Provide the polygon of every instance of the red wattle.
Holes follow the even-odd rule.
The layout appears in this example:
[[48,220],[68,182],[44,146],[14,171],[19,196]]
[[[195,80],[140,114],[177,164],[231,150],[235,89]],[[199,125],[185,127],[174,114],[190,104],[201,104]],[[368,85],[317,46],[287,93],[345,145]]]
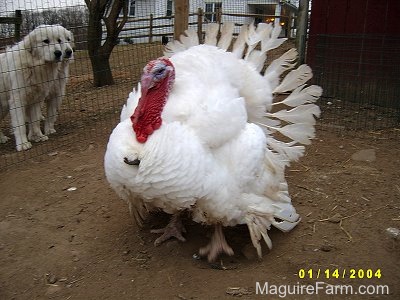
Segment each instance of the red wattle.
[[[148,74],[142,75],[142,80],[154,80],[149,82],[143,82],[142,87],[142,96],[139,100],[138,104],[131,118],[132,126],[138,142],[142,143],[146,142],[148,137],[156,130],[160,128],[162,124],[162,120],[161,115],[169,93],[175,78],[175,71],[171,62],[165,58],[160,59],[167,66],[171,67],[169,73],[164,79],[157,81]],[[156,64],[155,61],[151,61],[145,68],[150,68]]]

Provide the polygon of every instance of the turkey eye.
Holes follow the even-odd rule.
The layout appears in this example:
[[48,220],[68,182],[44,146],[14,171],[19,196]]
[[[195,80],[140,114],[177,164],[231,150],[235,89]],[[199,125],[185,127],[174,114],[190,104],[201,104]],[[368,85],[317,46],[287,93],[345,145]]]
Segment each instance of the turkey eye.
[[49,44],[50,43],[49,39],[46,39],[42,41],[46,44]]

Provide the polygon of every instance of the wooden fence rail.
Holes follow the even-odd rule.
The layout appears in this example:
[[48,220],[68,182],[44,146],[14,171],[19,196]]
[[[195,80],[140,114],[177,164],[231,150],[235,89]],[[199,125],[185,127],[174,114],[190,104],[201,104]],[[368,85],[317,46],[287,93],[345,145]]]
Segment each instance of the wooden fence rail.
[[[149,17],[143,18],[130,18],[121,32],[132,32],[132,34],[128,34],[123,38],[129,38],[133,39],[138,38],[148,38],[148,42],[153,42],[153,37],[170,37],[174,36],[174,15],[155,17],[152,13]],[[285,21],[285,35],[291,38],[290,34],[293,29],[292,25],[294,17],[275,15],[256,14],[236,13],[224,13],[219,8],[216,12],[206,13],[209,15],[215,15],[217,23],[222,24],[222,16],[229,16],[246,18],[251,17],[251,18],[274,19],[278,18]],[[0,24],[14,24],[14,36],[0,40],[0,48],[20,40],[21,34],[22,15],[21,10],[15,10],[15,17],[0,17]],[[204,25],[208,23],[204,18],[205,13],[200,7],[197,12],[189,14],[189,17],[197,17],[196,20],[188,23],[189,26],[197,26],[197,29],[200,40],[202,43],[204,31]],[[160,20],[164,20],[170,24],[157,24]],[[165,27],[166,32],[158,32]],[[243,25],[243,23],[234,23],[238,26]],[[136,24],[142,22],[146,24]],[[84,25],[78,27],[84,27]]]
[[[128,19],[122,32],[134,32],[125,38],[141,38],[148,37],[150,42],[152,42],[154,36],[174,36],[173,28],[175,15],[164,17],[154,17],[152,13],[149,18]],[[291,31],[296,28],[293,25],[295,17],[280,15],[255,14],[237,13],[224,13],[218,9],[217,12],[206,13],[216,15],[216,22],[220,24],[222,23],[222,16],[228,16],[248,18],[247,17],[269,19],[279,19],[285,22],[283,27],[285,31],[285,36],[291,38]],[[204,12],[200,7],[197,12],[189,14],[189,17],[197,16],[197,20],[194,22],[189,22],[188,25],[197,25],[197,30],[199,34],[199,40],[202,41],[204,30],[204,25],[208,23],[203,20]],[[156,20],[169,20],[170,24],[153,25]],[[148,25],[142,25],[129,27],[130,24],[139,22],[148,22]],[[163,28],[168,29],[166,32],[160,33],[154,33],[155,29],[161,29]],[[243,25],[243,23],[235,23],[235,25],[239,26]],[[141,34],[134,34],[135,31],[141,31]],[[143,31],[147,31],[147,33],[143,33]]]
[[21,10],[16,10],[15,12],[15,16],[13,17],[0,17],[0,24],[14,24],[14,36],[5,39],[1,39],[0,45],[0,49],[6,46],[14,43],[20,40],[21,38],[21,30],[22,18],[22,14]]

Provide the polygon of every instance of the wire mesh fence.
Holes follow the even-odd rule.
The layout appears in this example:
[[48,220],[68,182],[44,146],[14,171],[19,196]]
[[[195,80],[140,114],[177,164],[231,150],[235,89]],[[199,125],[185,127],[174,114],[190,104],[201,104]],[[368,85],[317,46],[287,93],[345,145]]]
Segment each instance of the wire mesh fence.
[[[98,138],[105,140],[118,121],[120,110],[129,93],[139,80],[142,67],[150,60],[162,55],[162,44],[159,40],[149,41],[149,37],[139,33],[140,29],[129,31],[123,31],[118,39],[109,59],[114,84],[96,87],[93,82],[94,72],[89,54],[87,49],[90,42],[87,37],[89,20],[88,16],[89,12],[83,1],[73,1],[76,5],[71,6],[71,2],[64,2],[60,0],[46,2],[38,1],[17,8],[21,9],[21,22],[19,28],[15,28],[15,24],[2,24],[1,30],[2,42],[1,46],[11,45],[10,41],[17,43],[15,29],[20,29],[19,36],[24,37],[40,24],[60,24],[74,33],[75,41],[74,59],[69,66],[69,78],[55,127],[56,133],[50,134],[48,140],[38,143],[32,143],[32,148],[27,151],[16,152],[14,136],[12,132],[13,125],[9,114],[2,120],[1,129],[10,139],[7,143],[0,144],[0,169],[43,154],[53,154],[69,146],[92,141]],[[155,12],[150,1],[143,1],[149,4],[133,11],[135,6],[130,6],[129,18],[134,19],[145,19]],[[15,17],[15,4],[6,2],[7,8],[1,17]],[[101,38],[104,43],[106,36],[106,29],[102,28],[104,32]],[[2,74],[8,76],[7,72],[2,67]],[[42,103],[42,114],[46,114],[44,106]],[[131,38],[127,34],[136,35],[135,39]],[[3,109],[1,113],[5,115],[9,113]]]
[[323,116],[320,122],[320,126],[345,133],[358,133],[362,132],[388,135],[393,137],[399,136],[400,106],[400,60],[397,54],[400,50],[400,41],[398,37],[383,35],[318,35],[315,39],[315,49],[308,50],[315,53],[312,60],[314,80],[325,89],[320,103],[323,112]]
[[[5,52],[5,47],[17,42],[40,24],[60,24],[74,34],[75,44],[73,62],[69,64],[69,78],[55,125],[56,132],[49,135],[49,139],[33,145],[28,151],[16,151],[14,136],[11,131],[13,127],[6,105],[2,104],[1,113],[3,118],[0,125],[2,131],[12,139],[0,145],[0,170],[30,158],[45,154],[51,155],[67,147],[100,139],[105,144],[111,131],[118,122],[120,110],[132,88],[137,85],[143,67],[149,60],[162,56],[164,44],[174,38],[175,12],[175,2],[168,0],[146,1],[108,1],[106,17],[112,16],[112,3],[127,3],[126,19],[121,8],[113,23],[101,22],[101,36],[93,38],[93,25],[89,17],[89,10],[83,0],[58,0],[46,1],[36,0],[21,2],[7,0],[0,3],[0,53]],[[320,125],[331,128],[348,128],[342,122],[357,124],[354,128],[366,128],[366,121],[372,130],[381,129],[383,120],[388,122],[384,127],[397,127],[399,119],[399,106],[390,105],[382,110],[380,104],[392,100],[361,102],[347,100],[357,97],[357,92],[365,95],[365,85],[361,85],[360,75],[354,80],[360,84],[356,86],[349,86],[349,77],[342,82],[337,78],[345,78],[338,69],[339,63],[325,59],[330,54],[326,51],[335,51],[330,42],[325,38],[325,43],[319,43],[316,50],[324,55],[317,59],[315,70],[316,80],[326,91],[321,102],[323,109],[323,118]],[[280,1],[276,0],[256,1],[215,1],[191,0],[188,9],[188,25],[201,33],[209,22],[232,22],[236,24],[237,33],[241,24],[279,21],[283,29],[282,35],[291,38],[295,36],[297,1]],[[391,65],[383,55],[381,61],[387,62],[387,68],[392,68],[390,72],[381,72],[374,82],[368,82],[370,96],[388,99],[398,95],[398,66]],[[106,59],[109,64],[113,84],[96,84],[98,75],[106,72],[101,65]],[[112,43],[111,54],[107,58],[99,49],[108,43]],[[115,36],[110,35],[110,26],[123,24],[123,29]],[[397,87],[397,89],[388,91],[389,85]],[[340,46],[352,47],[347,41]],[[46,118],[46,112],[43,105],[42,115]],[[1,74],[8,76],[3,66]],[[95,44],[96,39],[102,40],[99,44]],[[294,45],[292,40],[286,48]],[[353,52],[357,53],[361,50],[355,48]],[[383,81],[388,87],[380,84]],[[375,76],[371,73],[368,78]]]
[[[16,163],[44,154],[52,155],[66,147],[99,138],[105,140],[118,121],[120,110],[129,93],[139,80],[142,68],[150,60],[162,55],[163,45],[174,37],[174,1],[161,0],[155,1],[128,1],[125,21],[121,10],[114,23],[126,22],[113,42],[114,44],[109,61],[113,84],[96,87],[96,76],[106,71],[92,63],[98,49],[90,49],[95,41],[90,39],[90,28],[89,10],[83,0],[66,1],[62,0],[44,1],[36,0],[22,3],[8,0],[1,3],[0,47],[5,51],[5,47],[17,42],[40,24],[60,24],[72,32],[75,39],[74,61],[70,65],[70,75],[58,114],[58,118],[55,127],[56,132],[49,135],[48,140],[33,144],[31,150],[16,152],[15,141],[12,132],[13,125],[5,104],[2,113],[5,117],[1,124],[1,130],[11,138],[7,143],[0,144],[0,170]],[[234,22],[238,25],[251,22],[272,21],[276,18],[280,18],[281,25],[285,28],[287,35],[293,34],[294,22],[296,7],[289,2],[276,8],[277,1],[266,1],[250,4],[245,1],[189,1],[189,12],[188,25],[203,32],[206,24],[212,22]],[[109,25],[105,19],[101,22],[102,29],[101,44],[95,47],[101,47],[109,41]],[[109,1],[105,16],[110,17],[113,13],[112,6],[115,1]],[[4,67],[1,74],[8,76]],[[42,103],[44,118],[46,113]],[[25,121],[30,122],[28,117]]]

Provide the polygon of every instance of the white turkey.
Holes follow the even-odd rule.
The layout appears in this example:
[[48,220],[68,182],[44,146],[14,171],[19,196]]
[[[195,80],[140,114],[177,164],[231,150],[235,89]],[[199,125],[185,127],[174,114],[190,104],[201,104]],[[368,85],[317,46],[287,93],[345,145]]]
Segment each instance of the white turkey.
[[[223,227],[247,224],[253,245],[261,258],[261,239],[271,248],[272,244],[267,232],[272,225],[285,232],[290,231],[301,220],[292,204],[284,174],[286,166],[303,155],[304,147],[315,135],[315,119],[320,113],[319,107],[314,103],[321,95],[323,89],[314,85],[306,87],[306,83],[312,76],[312,70],[304,64],[293,70],[297,56],[295,48],[290,50],[264,68],[268,51],[280,46],[286,39],[278,37],[282,28],[277,24],[243,25],[231,48],[234,24],[225,23],[219,32],[219,24],[209,24],[205,38],[205,44],[200,45],[196,32],[188,29],[180,40],[168,43],[163,57],[150,62],[145,66],[138,89],[132,91],[121,113],[121,120],[111,134],[105,156],[105,174],[111,186],[121,198],[127,202],[131,213],[139,225],[150,210],[161,210],[173,216],[165,229],[159,230],[163,235],[154,241],[156,245],[174,236],[183,241],[183,227],[178,215],[187,210],[195,222],[215,226],[214,233],[208,245],[198,251],[212,262],[221,254],[233,255],[233,251],[224,237]],[[285,97],[277,99],[277,95],[283,93]],[[281,80],[283,73],[288,74]]]

